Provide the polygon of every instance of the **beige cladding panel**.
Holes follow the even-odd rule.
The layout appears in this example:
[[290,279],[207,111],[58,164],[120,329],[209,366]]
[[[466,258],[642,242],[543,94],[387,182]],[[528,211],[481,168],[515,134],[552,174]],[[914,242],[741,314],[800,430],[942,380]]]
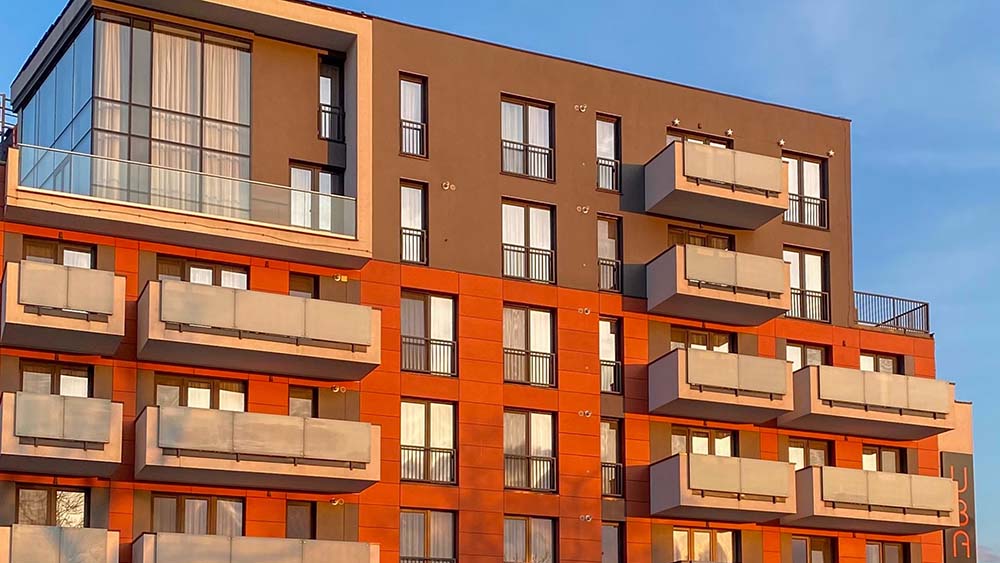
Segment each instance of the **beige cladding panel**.
[[114,312],[115,298],[115,276],[113,272],[80,268],[66,267],[67,283],[67,308],[73,310],[80,310],[95,313],[110,315]]
[[292,457],[302,457],[305,451],[304,440],[304,421],[302,417],[254,413],[233,413],[233,445],[235,453]]
[[689,177],[703,179],[721,183],[730,184],[735,183],[735,151],[706,145],[699,143],[689,143],[683,143],[684,157],[684,174]]
[[733,458],[707,455],[689,454],[688,463],[689,488],[693,490],[732,493],[740,493],[740,458]]
[[687,356],[687,382],[692,385],[700,385],[730,389],[737,389],[739,385],[739,376],[738,372],[739,360],[737,355],[721,353],[703,350],[690,349],[685,351]]
[[68,291],[68,277],[63,266],[54,265],[22,260],[20,264],[20,273],[18,303],[25,305],[30,305],[46,307],[57,309],[66,309],[68,305],[67,299]]
[[774,157],[739,151],[733,151],[735,163],[735,184],[775,192],[781,191],[782,185],[782,161]]
[[63,435],[64,439],[83,442],[110,443],[112,404],[110,400],[103,399],[76,397],[62,397],[63,419]]
[[860,404],[865,404],[865,391],[862,378],[857,370],[827,366],[820,366],[818,377],[818,397],[822,400]]
[[905,378],[907,402],[908,408],[919,411],[941,414],[951,414],[954,408],[954,389],[952,384],[945,381],[927,378],[909,376]]
[[254,291],[236,291],[235,296],[235,326],[240,330],[265,334],[271,334],[289,337],[305,337],[305,312],[307,299],[299,297]]
[[735,261],[735,286],[742,288],[768,292],[774,294],[785,294],[788,290],[789,282],[783,260],[780,259],[741,253],[737,253]]
[[738,359],[738,389],[746,391],[785,395],[789,393],[788,386],[788,365],[786,361],[777,359],[739,354]]
[[234,537],[231,546],[231,556],[227,561],[246,563],[302,563],[302,542],[298,540],[285,540],[263,537]]
[[234,451],[233,438],[233,413],[219,410],[181,407],[159,407],[159,428],[158,445],[162,448],[172,448],[186,450],[229,453]]
[[869,405],[899,409],[907,409],[907,388],[905,376],[873,372],[860,372],[864,382],[865,404]]
[[868,495],[868,505],[878,506],[908,508],[911,504],[910,488],[911,482],[908,475],[875,471],[866,471]]
[[736,253],[729,251],[690,245],[684,247],[685,257],[685,278],[692,281],[699,281],[719,285],[735,287],[737,282],[736,275]]
[[821,470],[821,495],[823,500],[833,502],[839,502],[868,505],[867,479],[863,471],[827,466],[823,466]]
[[43,438],[81,442],[110,443],[112,405],[109,400],[93,398],[69,397],[55,395],[18,392],[15,398],[15,435],[20,437],[35,438]]
[[745,458],[739,458],[740,466],[740,492],[744,494],[784,498],[790,496],[792,473],[789,464],[771,461]]
[[59,439],[63,439],[64,419],[64,413],[60,396],[33,393],[17,392],[15,400],[15,435],[19,437]]
[[330,459],[340,461],[367,463],[372,462],[371,439],[371,424],[345,421],[305,418],[304,456],[309,459]]
[[338,561],[364,563],[368,562],[372,552],[371,546],[367,543],[332,541],[307,540],[303,542],[302,563],[322,563]]
[[235,298],[236,290],[232,289],[183,282],[172,280],[161,281],[161,321],[225,329],[236,329],[235,308]]
[[147,563],[190,563],[192,554],[198,554],[198,561],[208,563],[230,563],[231,538],[226,536],[157,533],[156,537],[155,552],[155,560]]
[[356,345],[372,346],[372,309],[368,307],[339,302],[310,299],[306,301],[305,320],[305,336],[313,340],[344,343]]
[[953,511],[956,507],[957,490],[958,486],[957,482],[950,479],[918,475],[910,475],[911,487],[911,507],[915,509],[943,511]]

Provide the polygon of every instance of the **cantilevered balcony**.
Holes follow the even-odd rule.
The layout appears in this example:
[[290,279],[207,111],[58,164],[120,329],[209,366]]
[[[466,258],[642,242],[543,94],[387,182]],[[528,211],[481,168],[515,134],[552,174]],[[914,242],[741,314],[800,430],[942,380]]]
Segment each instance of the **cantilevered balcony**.
[[0,528],[0,563],[119,563],[119,532],[93,528],[77,528],[13,524],[15,525]]
[[380,427],[360,422],[180,407],[146,407],[136,422],[135,475],[137,479],[180,483],[281,489],[336,493],[357,492],[378,481],[380,476]]
[[148,533],[140,536],[132,544],[132,563],[189,563],[194,561],[204,563],[378,563],[380,550],[377,544],[320,540],[308,540],[262,537],[195,535],[172,533]]
[[954,404],[954,384],[945,381],[919,377],[872,372],[828,366],[809,366],[798,371],[793,375],[794,397],[794,411],[778,418],[778,427],[823,432],[831,432],[893,440],[916,440],[926,438],[955,428]]
[[893,534],[918,534],[959,526],[958,483],[949,478],[868,471],[827,466],[823,467],[806,467],[796,472],[797,512],[781,520],[783,525],[840,530],[863,530],[874,533]]
[[310,377],[327,380],[358,380],[379,365],[381,357],[381,311],[366,306],[262,292],[202,285],[170,280],[149,283],[140,298],[138,308],[138,357],[144,360],[187,363],[209,367]]
[[673,142],[645,165],[645,204],[647,212],[695,221],[745,229],[756,229],[771,220],[784,214],[788,206],[787,176],[780,158],[687,142]]
[[783,360],[694,349],[677,349],[653,362],[649,368],[649,408],[651,413],[731,422],[759,424],[792,411],[792,379],[791,364]]
[[796,493],[794,486],[794,465],[785,462],[691,454],[677,454],[652,465],[650,471],[650,512],[655,516],[690,519],[738,522],[764,522],[795,513]]
[[54,395],[19,392],[2,394],[0,401],[0,468],[7,470],[66,475],[109,477],[121,462],[123,406],[105,399],[69,397]]
[[646,265],[647,309],[652,313],[737,325],[758,325],[782,315],[788,310],[790,290],[789,265],[780,259],[691,245],[676,245],[661,254]]
[[114,355],[125,333],[125,278],[111,272],[28,261],[7,263],[2,285],[2,315],[0,319],[0,343],[9,346],[98,355]]

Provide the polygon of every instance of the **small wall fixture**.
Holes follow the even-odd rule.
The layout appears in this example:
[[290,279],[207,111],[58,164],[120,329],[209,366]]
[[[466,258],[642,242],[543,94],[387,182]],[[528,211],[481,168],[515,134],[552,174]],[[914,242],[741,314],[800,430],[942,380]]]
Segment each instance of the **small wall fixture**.
[[726,136],[731,137],[732,137],[734,132],[732,128],[728,128],[725,132]]
[[337,506],[344,505],[345,503],[344,499],[342,498],[334,498],[330,500],[330,504],[333,506]]
[[581,213],[586,214],[588,214],[590,210],[589,206],[577,206],[576,210]]
[[835,151],[833,149],[829,149],[827,153],[828,157],[832,157],[831,158],[835,155]]
[[580,308],[578,309],[578,313],[586,315],[589,315],[591,311],[589,308],[585,307],[586,308]]
[[672,125],[676,127],[677,126],[679,126],[681,122],[679,118],[674,118],[672,121]]
[[582,417],[587,417],[587,418],[591,417],[592,413],[590,410],[580,410],[582,411],[578,411],[578,415]]
[[584,114],[587,110],[588,106],[585,104],[578,104],[574,106],[575,110],[580,112]]
[[339,274],[335,274],[333,277],[334,281],[339,282],[345,283],[349,281],[349,279],[347,275]]
[[777,143],[780,146],[784,146],[785,144],[785,140],[782,138],[778,140]]
[[448,181],[443,181],[442,184],[442,189],[448,191],[446,190],[451,190],[453,191],[457,189],[457,186],[452,183]]
[[593,519],[592,515],[588,514],[582,514],[584,515],[580,515],[580,520],[584,522],[591,522]]

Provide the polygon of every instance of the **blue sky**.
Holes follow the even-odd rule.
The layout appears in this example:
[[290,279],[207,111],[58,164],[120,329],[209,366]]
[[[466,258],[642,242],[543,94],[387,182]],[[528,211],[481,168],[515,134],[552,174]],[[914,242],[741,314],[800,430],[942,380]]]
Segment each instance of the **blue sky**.
[[[710,89],[847,117],[853,120],[853,197],[855,284],[857,289],[929,301],[937,344],[938,376],[958,383],[958,398],[976,401],[978,528],[982,563],[1000,562],[1000,508],[992,501],[1000,498],[1000,481],[987,478],[1000,472],[1000,447],[986,432],[1000,424],[996,381],[983,350],[992,349],[989,329],[1000,316],[1000,261],[995,257],[1000,247],[1000,38],[994,26],[1000,18],[1000,4],[985,1],[923,2],[849,0],[834,2],[685,2],[658,0],[616,2],[499,0],[383,1],[345,0],[336,5],[394,19],[536,51]],[[63,0],[10,1],[0,22],[0,82],[7,86],[35,43],[62,8]]]

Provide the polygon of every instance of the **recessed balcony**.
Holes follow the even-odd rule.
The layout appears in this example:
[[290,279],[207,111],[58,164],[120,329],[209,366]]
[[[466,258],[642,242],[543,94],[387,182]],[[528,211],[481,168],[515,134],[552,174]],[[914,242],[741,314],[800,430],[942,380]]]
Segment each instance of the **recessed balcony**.
[[795,514],[782,519],[783,525],[840,530],[863,530],[874,533],[893,534],[919,534],[959,526],[958,483],[948,478],[869,471],[826,466],[822,467],[806,467],[796,472],[796,482],[798,509]]
[[136,422],[135,475],[137,479],[206,485],[269,488],[335,493],[358,492],[378,481],[380,476],[380,427],[360,422],[179,407],[146,407]]
[[19,392],[15,393],[3,393],[0,399],[0,468],[7,470],[66,475],[109,477],[121,462],[123,408],[121,403],[114,403],[106,399],[73,397]]
[[694,349],[676,349],[649,365],[649,410],[655,414],[741,423],[761,424],[793,410],[791,364],[783,360]]
[[7,263],[2,285],[2,314],[0,318],[0,343],[6,346],[33,348],[56,351],[98,355],[114,355],[125,333],[125,299],[126,279],[111,272],[27,261]]
[[784,214],[788,206],[787,176],[782,162],[779,158],[688,142],[673,142],[645,165],[645,199],[646,211],[655,214],[744,229],[755,229]]
[[655,516],[689,519],[737,522],[764,522],[795,513],[796,495],[794,484],[794,465],[785,462],[692,454],[677,454],[651,465],[650,474],[650,511]]
[[7,527],[0,527],[0,563],[119,563],[119,532],[93,528],[77,528],[15,524]]
[[778,419],[778,427],[823,432],[832,432],[892,440],[918,440],[939,434],[955,428],[954,401],[954,384],[945,381],[911,376],[880,373],[828,366],[809,366],[798,371],[793,375],[794,395],[794,410]]
[[254,291],[241,290],[169,280],[149,283],[140,298],[138,308],[138,357],[143,360],[186,363],[208,367],[309,377],[327,380],[358,380],[378,366],[381,360],[381,311],[366,306]]
[[789,265],[781,259],[690,245],[677,245],[663,252],[646,266],[647,309],[651,313],[736,325],[758,325],[782,315],[788,310],[790,290]]
[[378,563],[380,554],[379,544],[322,540],[308,540],[262,537],[196,535],[160,532],[143,534],[132,543],[132,563],[191,563],[194,557],[200,563]]

